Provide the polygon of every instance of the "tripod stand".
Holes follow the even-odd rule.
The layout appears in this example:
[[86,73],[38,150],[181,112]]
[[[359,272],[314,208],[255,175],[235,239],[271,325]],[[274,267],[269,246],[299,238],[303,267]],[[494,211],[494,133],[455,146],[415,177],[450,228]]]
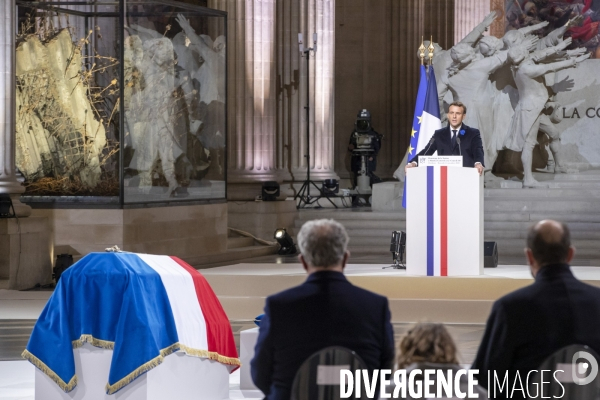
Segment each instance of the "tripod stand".
[[[300,189],[294,198],[295,202],[299,198],[297,209],[303,208],[317,202],[320,198],[324,197],[336,208],[337,208],[336,204],[327,196],[323,196],[322,190],[317,186],[315,182],[310,179],[310,170],[311,166],[310,159],[310,127],[309,123],[310,119],[310,99],[309,95],[310,81],[310,65],[309,63],[311,50],[316,52],[316,48],[317,38],[315,33],[313,36],[314,48],[303,49],[302,36],[303,35],[299,34],[299,41],[300,51],[302,54],[306,54],[307,68],[306,81],[307,105],[305,106],[306,114],[306,152],[305,156],[307,163],[307,175]],[[318,195],[314,196],[310,195],[311,184],[318,191]]]

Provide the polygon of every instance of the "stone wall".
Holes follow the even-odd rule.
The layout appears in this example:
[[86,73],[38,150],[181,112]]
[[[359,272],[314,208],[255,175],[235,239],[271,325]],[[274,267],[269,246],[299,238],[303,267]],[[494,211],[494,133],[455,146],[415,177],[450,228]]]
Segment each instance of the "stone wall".
[[52,266],[52,241],[47,219],[42,217],[31,217],[22,218],[0,218],[0,280],[8,280],[8,289],[23,289],[30,288],[38,284],[43,285],[51,282]]
[[58,253],[66,252],[79,257],[91,252],[105,251],[105,248],[116,245],[126,251],[177,256],[192,264],[203,256],[225,253],[227,249],[227,203],[218,204],[126,209],[33,209],[33,215],[47,217],[50,223],[50,229],[54,238],[54,246]]

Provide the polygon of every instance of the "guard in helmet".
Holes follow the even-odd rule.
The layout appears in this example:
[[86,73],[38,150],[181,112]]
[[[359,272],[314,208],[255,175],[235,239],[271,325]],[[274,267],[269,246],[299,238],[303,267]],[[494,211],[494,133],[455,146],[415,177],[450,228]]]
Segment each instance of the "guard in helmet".
[[363,186],[361,181],[364,181],[369,186],[373,184],[382,181],[373,173],[376,169],[376,158],[381,146],[381,139],[383,136],[377,133],[373,128],[371,124],[371,114],[367,109],[363,109],[358,113],[354,129],[351,135],[348,150],[352,153],[351,162],[351,170],[354,175],[353,184],[359,189]]

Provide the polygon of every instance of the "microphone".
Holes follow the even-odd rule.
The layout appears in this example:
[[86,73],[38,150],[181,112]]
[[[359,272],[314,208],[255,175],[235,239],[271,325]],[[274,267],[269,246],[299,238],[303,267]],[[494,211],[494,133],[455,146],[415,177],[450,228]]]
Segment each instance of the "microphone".
[[434,143],[435,135],[433,135],[430,140],[426,149],[424,153],[424,155],[427,155],[427,152],[433,143]]
[[460,145],[460,139],[459,134],[457,134],[456,139],[457,145],[458,143],[459,151],[459,155],[462,156],[462,153]]
[[[434,136],[432,136],[423,154],[423,155],[427,155],[427,152],[433,143],[435,138],[435,134]],[[418,166],[418,153],[413,160],[415,159],[417,160],[416,162]]]

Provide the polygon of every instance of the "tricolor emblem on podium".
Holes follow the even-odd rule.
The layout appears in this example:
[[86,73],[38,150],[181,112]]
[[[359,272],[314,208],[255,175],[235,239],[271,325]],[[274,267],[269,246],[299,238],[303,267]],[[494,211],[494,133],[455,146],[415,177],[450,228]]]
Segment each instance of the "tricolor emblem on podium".
[[479,275],[483,273],[483,203],[481,181],[476,169],[472,168],[441,166],[425,166],[410,169],[407,178],[407,187],[410,194],[407,198],[407,275],[450,276]]

